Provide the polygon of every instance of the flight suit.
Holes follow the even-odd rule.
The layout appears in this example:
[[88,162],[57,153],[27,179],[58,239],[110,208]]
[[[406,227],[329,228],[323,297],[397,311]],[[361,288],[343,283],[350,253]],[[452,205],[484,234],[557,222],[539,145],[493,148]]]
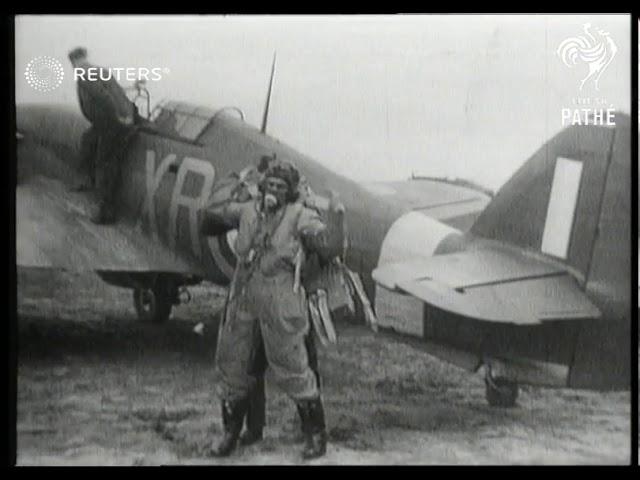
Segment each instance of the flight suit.
[[[268,364],[265,352],[264,343],[257,318],[254,319],[252,345],[250,359],[246,369],[249,373],[250,387],[246,416],[246,431],[239,438],[241,445],[250,445],[262,439],[263,431],[266,421],[266,405],[264,377]],[[258,185],[261,180],[261,176],[275,160],[273,157],[263,156],[257,169],[249,167],[238,175],[232,175],[220,181],[217,189],[212,194],[208,208],[210,213],[219,209],[221,205],[230,202],[243,203],[258,198]],[[205,214],[201,220],[201,231],[206,235],[220,235],[235,227],[227,224],[219,217],[215,219]],[[312,332],[305,336],[305,343],[310,367],[315,373],[319,381],[316,352]],[[303,203],[304,198],[301,194],[297,201]],[[245,366],[241,366],[240,370],[245,371]],[[319,255],[313,254],[314,260]]]
[[341,252],[343,238],[332,228],[328,229],[317,212],[299,203],[289,203],[270,216],[260,212],[258,200],[242,204],[230,203],[223,207],[221,217],[225,222],[238,228],[236,250],[239,260],[230,289],[226,317],[221,327],[216,357],[216,362],[221,375],[221,397],[230,401],[238,401],[247,397],[256,380],[251,374],[254,343],[254,325],[257,320],[264,347],[265,355],[277,385],[295,401],[318,398],[319,394],[317,376],[310,366],[306,338],[310,329],[304,289],[294,292],[294,278],[295,258],[299,248],[306,248],[330,259]]

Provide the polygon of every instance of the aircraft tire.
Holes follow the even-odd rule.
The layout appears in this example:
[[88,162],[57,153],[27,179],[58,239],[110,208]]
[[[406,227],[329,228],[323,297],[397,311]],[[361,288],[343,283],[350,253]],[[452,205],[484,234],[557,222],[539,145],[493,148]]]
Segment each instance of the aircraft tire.
[[146,323],[158,324],[162,324],[166,322],[170,316],[173,305],[172,297],[161,291],[157,286],[153,288],[134,288],[133,293],[134,306],[139,319]]
[[490,406],[495,407],[509,408],[515,406],[519,391],[518,384],[514,382],[501,377],[494,378],[485,378],[486,394],[486,399]]

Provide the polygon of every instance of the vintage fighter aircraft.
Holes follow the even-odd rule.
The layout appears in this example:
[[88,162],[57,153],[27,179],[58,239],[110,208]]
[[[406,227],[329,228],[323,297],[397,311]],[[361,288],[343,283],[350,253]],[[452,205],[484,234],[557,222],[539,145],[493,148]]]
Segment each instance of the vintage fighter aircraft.
[[118,196],[118,223],[107,226],[92,225],[87,215],[88,199],[85,193],[72,193],[69,188],[77,179],[80,135],[88,125],[77,110],[48,105],[18,105],[17,110],[17,150],[16,233],[18,266],[96,271],[109,284],[132,289],[138,316],[157,323],[167,319],[183,287],[207,280],[225,286],[234,268],[233,232],[213,238],[203,236],[198,227],[202,210],[218,182],[271,154],[297,165],[317,193],[331,188],[339,193],[345,207],[350,240],[345,265],[360,277],[377,315],[379,334],[395,337],[473,372],[484,367],[488,403],[506,406],[515,404],[519,383],[576,388],[630,388],[630,118],[618,114],[616,127],[576,126],[565,129],[535,152],[493,198],[480,190],[433,179],[363,185],[336,174],[265,133],[270,93],[261,129],[246,123],[240,109],[228,108],[217,110],[176,102],[165,102],[158,106],[127,148]]

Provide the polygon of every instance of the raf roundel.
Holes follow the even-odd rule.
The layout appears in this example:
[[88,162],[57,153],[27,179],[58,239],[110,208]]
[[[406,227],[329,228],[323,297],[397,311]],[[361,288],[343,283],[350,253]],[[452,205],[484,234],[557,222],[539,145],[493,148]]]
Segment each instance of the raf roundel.
[[64,70],[62,64],[54,58],[47,56],[40,56],[31,60],[27,65],[24,72],[27,83],[33,88],[38,91],[47,92],[54,90],[60,86],[64,77]]

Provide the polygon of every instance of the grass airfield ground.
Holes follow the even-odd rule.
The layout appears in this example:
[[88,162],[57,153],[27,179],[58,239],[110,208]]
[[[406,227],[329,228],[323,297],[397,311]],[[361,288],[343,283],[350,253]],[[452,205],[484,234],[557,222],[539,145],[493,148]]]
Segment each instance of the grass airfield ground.
[[[191,288],[193,302],[175,308],[171,319],[163,326],[145,325],[136,320],[130,291],[105,285],[95,274],[78,274],[37,270],[18,270],[18,339],[17,460],[20,465],[279,464],[299,464],[300,441],[299,424],[293,403],[267,379],[268,414],[265,440],[223,460],[207,457],[207,447],[221,436],[221,420],[213,364],[216,331],[214,317],[223,302],[224,290],[205,284]],[[330,444],[326,456],[310,463],[319,464],[628,464],[630,460],[630,392],[596,392],[522,387],[516,409],[493,409],[486,404],[482,378],[439,361],[408,346],[382,339],[361,326],[338,325],[339,343],[335,349],[319,351]],[[199,322],[206,324],[203,337],[193,333],[193,328]]]

